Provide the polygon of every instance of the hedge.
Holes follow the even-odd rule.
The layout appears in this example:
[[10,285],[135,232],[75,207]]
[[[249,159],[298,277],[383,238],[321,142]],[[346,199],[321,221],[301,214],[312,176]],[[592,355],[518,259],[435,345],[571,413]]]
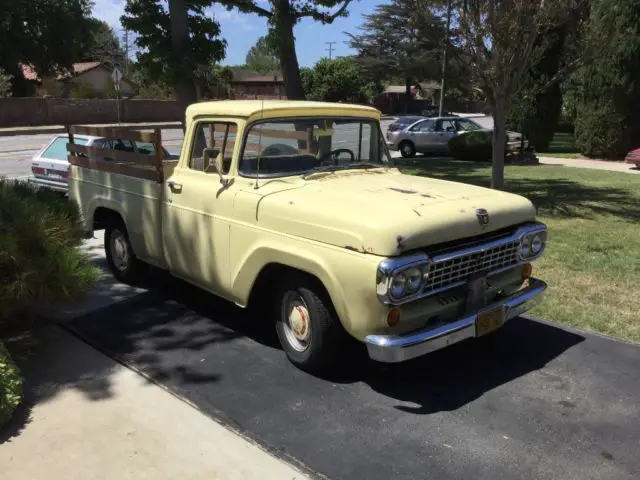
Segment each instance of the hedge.
[[7,423],[14,411],[20,403],[22,399],[22,379],[18,368],[13,362],[9,353],[4,345],[0,341],[0,427]]
[[6,320],[18,318],[19,313],[37,305],[54,306],[74,299],[84,294],[98,277],[99,270],[78,247],[82,241],[77,231],[78,213],[75,204],[53,192],[35,189],[22,182],[0,179],[0,329]]
[[452,156],[458,159],[463,160],[490,161],[492,158],[492,132],[482,131],[473,131],[460,134],[453,137],[448,143],[450,152]]

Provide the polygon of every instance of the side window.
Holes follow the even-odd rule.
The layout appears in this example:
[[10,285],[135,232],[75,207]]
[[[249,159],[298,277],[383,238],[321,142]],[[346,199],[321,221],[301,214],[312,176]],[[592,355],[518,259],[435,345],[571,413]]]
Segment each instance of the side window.
[[441,132],[457,132],[456,128],[454,124],[451,120],[438,120],[437,123],[436,127],[436,131]]
[[[224,171],[220,173],[227,174],[229,171],[236,139],[237,124],[228,122],[200,122],[195,126],[193,143],[189,163],[189,168],[206,173],[217,173],[215,167],[214,160],[217,155],[222,154]],[[205,166],[205,152],[209,150],[208,160]]]
[[435,128],[435,123],[431,120],[425,120],[425,121],[418,123],[420,124],[414,125],[411,129],[411,131],[416,132],[433,132]]

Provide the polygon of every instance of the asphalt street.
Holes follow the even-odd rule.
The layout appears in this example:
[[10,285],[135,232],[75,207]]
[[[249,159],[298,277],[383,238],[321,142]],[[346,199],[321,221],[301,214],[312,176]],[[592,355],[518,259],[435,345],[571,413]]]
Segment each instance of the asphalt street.
[[299,371],[286,360],[267,324],[267,317],[257,317],[165,275],[156,275],[150,290],[125,301],[69,320],[69,327],[96,347],[151,377],[204,412],[246,434],[276,454],[301,462],[314,472],[332,479],[555,479],[633,479],[640,473],[640,347],[568,329],[547,322],[524,318],[512,320],[497,336],[461,344],[404,364],[384,366],[356,354],[337,371],[323,379]]
[[[34,135],[0,136],[0,177],[22,178],[26,178],[31,175],[30,163],[33,156],[48,143],[55,136],[51,134],[44,134],[42,135]],[[183,137],[183,132],[179,129],[167,129],[162,131],[163,144],[168,151],[172,154],[179,154],[182,145]],[[387,127],[391,120],[383,120],[381,123],[383,132],[386,132]]]
[[[31,175],[30,165],[31,159],[38,151],[44,147],[54,138],[55,134],[39,134],[35,135],[0,136],[0,177],[25,178]],[[179,154],[183,137],[182,130],[178,129],[168,129],[162,131],[163,143],[169,152],[173,154]]]

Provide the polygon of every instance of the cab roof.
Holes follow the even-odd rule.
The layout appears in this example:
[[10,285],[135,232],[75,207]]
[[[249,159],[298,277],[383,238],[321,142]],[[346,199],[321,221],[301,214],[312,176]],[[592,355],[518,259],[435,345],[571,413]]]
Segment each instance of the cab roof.
[[189,105],[185,111],[187,118],[209,115],[225,116],[249,117],[260,114],[271,118],[276,114],[292,114],[311,115],[316,114],[321,115],[329,111],[339,116],[341,110],[344,115],[360,115],[368,117],[379,118],[380,112],[375,108],[362,105],[322,102],[308,101],[270,100],[221,100],[215,101],[201,102]]

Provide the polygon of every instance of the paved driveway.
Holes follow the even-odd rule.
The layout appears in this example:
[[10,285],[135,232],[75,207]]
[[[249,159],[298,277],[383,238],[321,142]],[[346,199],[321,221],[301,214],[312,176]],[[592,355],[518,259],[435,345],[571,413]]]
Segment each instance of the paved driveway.
[[[636,346],[566,329],[534,319],[515,319],[496,337],[460,345],[402,365],[386,366],[355,356],[351,363],[326,378],[313,377],[296,369],[286,360],[269,328],[260,328],[267,318],[250,318],[243,310],[161,274],[150,291],[131,290],[127,293],[112,283],[113,295],[128,300],[68,319],[69,327],[111,355],[145,373],[208,414],[245,433],[275,453],[306,465],[310,470],[335,479],[551,479],[632,479],[640,472],[640,349]],[[110,291],[103,286],[97,294],[106,299]],[[92,253],[103,264],[98,245]]]

